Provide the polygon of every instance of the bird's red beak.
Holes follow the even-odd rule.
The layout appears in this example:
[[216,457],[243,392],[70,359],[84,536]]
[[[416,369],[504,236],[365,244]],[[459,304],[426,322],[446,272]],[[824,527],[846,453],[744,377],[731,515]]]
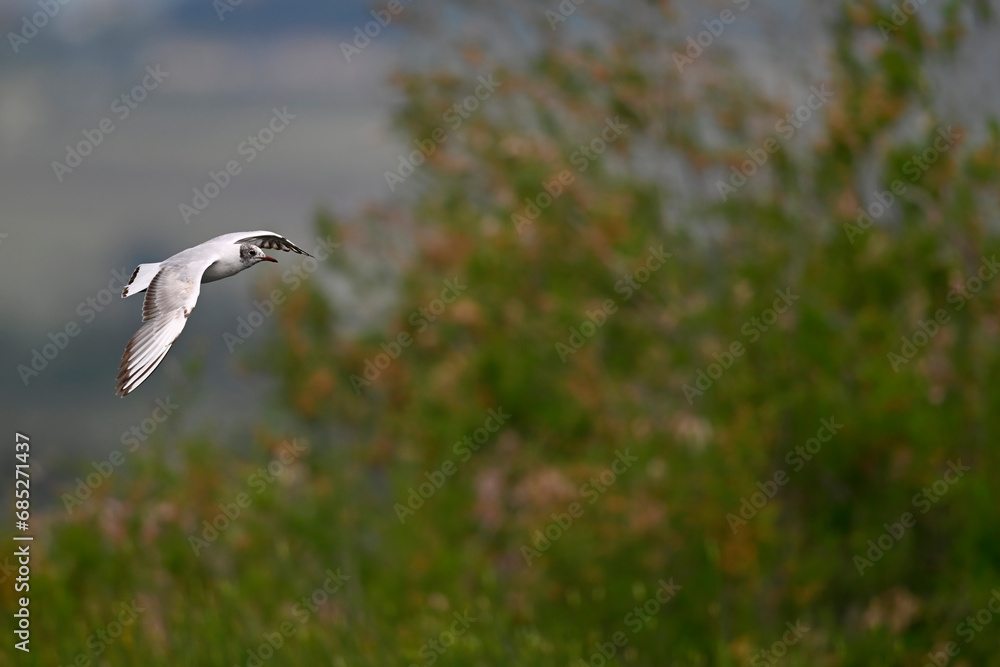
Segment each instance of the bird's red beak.
[[268,261],[277,263],[279,261],[278,260],[272,257],[264,255],[266,256],[263,257],[263,261]]

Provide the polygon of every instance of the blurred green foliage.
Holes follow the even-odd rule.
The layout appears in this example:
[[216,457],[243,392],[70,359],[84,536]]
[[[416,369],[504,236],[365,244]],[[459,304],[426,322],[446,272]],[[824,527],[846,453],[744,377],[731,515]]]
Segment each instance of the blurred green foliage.
[[[965,128],[945,118],[927,71],[949,66],[969,21],[953,2],[930,23],[931,3],[893,30],[891,10],[867,1],[833,7],[825,79],[791,82],[791,104],[764,96],[727,46],[725,35],[679,72],[672,55],[685,49],[670,3],[587,6],[552,31],[543,11],[493,16],[495,35],[441,43],[441,61],[400,71],[393,82],[404,97],[397,123],[411,147],[445,126],[448,138],[398,188],[403,203],[373,205],[354,221],[319,212],[316,227],[343,245],[316,275],[347,279],[359,301],[388,285],[394,301],[376,327],[359,335],[348,330],[348,306],[326,295],[320,276],[303,281],[267,326],[268,341],[247,362],[276,386],[250,452],[230,453],[210,435],[158,436],[75,513],[50,517],[36,554],[32,586],[34,650],[25,664],[70,664],[80,653],[107,665],[243,665],[287,621],[294,631],[264,664],[396,665],[771,664],[762,655],[796,622],[809,631],[772,655],[788,665],[922,664],[953,641],[960,651],[950,664],[1000,664],[993,625],[968,639],[966,623],[1000,586],[1000,535],[997,531],[998,419],[997,286],[971,280],[996,250],[999,128]],[[87,640],[133,598],[146,611],[98,656]],[[491,71],[502,84],[454,129],[442,118]],[[824,84],[833,94],[788,138],[777,124]],[[251,479],[295,437],[308,446],[261,489]],[[241,494],[251,501],[214,541],[205,527]],[[322,605],[302,603],[339,570],[348,578]],[[475,619],[443,654],[436,649],[457,621],[464,612]],[[723,199],[719,187],[736,169],[755,172]],[[762,167],[742,166],[771,136],[778,140]],[[472,448],[492,409],[511,416]],[[662,581],[681,586],[667,603],[650,605]],[[628,125],[596,154],[608,122]],[[843,426],[824,443],[815,440],[825,419]],[[519,30],[527,46],[512,53],[502,37]],[[436,304],[448,282],[465,286],[455,299]],[[891,534],[908,511],[916,522],[897,539]],[[799,297],[777,314],[776,290]],[[970,467],[961,478],[943,476],[950,462]],[[652,270],[650,247],[671,256]],[[933,147],[948,126],[959,139]],[[606,472],[626,452],[636,463]],[[195,556],[191,535],[207,539]],[[928,325],[943,308],[945,324]]]

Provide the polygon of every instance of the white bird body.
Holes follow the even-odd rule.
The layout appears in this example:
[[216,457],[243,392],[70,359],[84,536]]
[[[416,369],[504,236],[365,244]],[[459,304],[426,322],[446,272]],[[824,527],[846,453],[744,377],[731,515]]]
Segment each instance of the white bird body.
[[157,367],[181,332],[197,301],[201,283],[213,282],[236,274],[261,261],[278,261],[264,254],[263,247],[309,255],[280,235],[267,231],[253,231],[222,235],[180,252],[161,262],[142,264],[136,268],[122,292],[122,298],[145,291],[143,306],[143,325],[130,340],[123,355],[117,378],[117,393],[124,397],[142,383]]

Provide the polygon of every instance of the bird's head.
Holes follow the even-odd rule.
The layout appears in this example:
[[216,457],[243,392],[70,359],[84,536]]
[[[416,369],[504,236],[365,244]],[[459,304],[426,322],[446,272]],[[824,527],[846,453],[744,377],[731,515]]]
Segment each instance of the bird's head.
[[267,255],[260,247],[246,243],[240,245],[240,259],[243,264],[248,267],[263,261],[277,262],[277,260]]

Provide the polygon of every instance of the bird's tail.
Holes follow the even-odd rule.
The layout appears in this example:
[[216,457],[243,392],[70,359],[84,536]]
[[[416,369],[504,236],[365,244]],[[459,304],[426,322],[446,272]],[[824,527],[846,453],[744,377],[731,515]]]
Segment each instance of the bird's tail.
[[138,265],[132,274],[127,284],[122,291],[122,299],[136,293],[139,293],[146,290],[153,279],[159,271],[160,267],[160,263],[149,263]]

